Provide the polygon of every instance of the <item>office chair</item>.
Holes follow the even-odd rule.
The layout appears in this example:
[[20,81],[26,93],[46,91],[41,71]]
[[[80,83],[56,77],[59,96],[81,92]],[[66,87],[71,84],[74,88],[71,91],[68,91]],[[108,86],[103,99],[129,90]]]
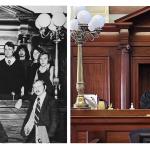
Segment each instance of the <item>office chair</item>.
[[143,109],[149,109],[150,107],[150,91],[147,91],[143,93],[140,100],[140,108]]
[[143,128],[141,129],[132,130],[129,134],[131,144],[132,143],[150,143],[150,128]]

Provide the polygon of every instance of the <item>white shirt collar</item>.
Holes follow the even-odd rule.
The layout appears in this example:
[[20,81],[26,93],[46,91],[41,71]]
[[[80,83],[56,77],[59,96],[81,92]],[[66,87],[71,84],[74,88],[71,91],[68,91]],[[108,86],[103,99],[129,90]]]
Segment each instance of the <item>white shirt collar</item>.
[[9,64],[8,62],[10,59],[11,64],[9,65],[12,65],[15,61],[16,60],[15,57],[10,57],[12,58],[5,58],[5,62],[8,64]]

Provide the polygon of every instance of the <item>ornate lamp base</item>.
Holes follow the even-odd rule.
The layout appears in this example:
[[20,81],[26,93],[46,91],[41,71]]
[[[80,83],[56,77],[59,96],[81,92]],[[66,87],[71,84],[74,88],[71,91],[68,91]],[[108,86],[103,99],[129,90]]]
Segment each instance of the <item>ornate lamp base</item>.
[[74,108],[89,108],[88,104],[85,102],[84,96],[79,95],[81,96],[78,95],[76,99],[76,101],[73,107]]

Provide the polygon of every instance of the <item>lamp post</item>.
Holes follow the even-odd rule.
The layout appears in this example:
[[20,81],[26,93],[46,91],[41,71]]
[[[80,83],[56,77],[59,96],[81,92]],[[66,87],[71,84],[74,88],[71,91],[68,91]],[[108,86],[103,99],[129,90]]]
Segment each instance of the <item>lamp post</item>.
[[77,16],[76,18],[71,20],[70,23],[71,36],[72,40],[74,40],[78,47],[77,60],[77,76],[76,89],[78,94],[76,100],[76,101],[73,107],[76,108],[88,108],[88,104],[85,102],[84,95],[84,83],[83,72],[82,47],[85,42],[89,40],[90,41],[94,41],[95,38],[98,38],[105,21],[103,17],[99,15],[96,15],[92,17],[90,13],[88,11],[84,10],[80,10],[77,14]]
[[35,23],[36,26],[39,30],[40,34],[42,38],[45,38],[49,36],[50,40],[52,40],[54,41],[56,46],[55,47],[55,62],[54,79],[55,93],[55,99],[58,99],[59,82],[59,77],[58,73],[59,69],[58,62],[59,62],[58,57],[58,46],[59,42],[63,39],[65,34],[62,32],[64,31],[63,28],[68,28],[66,27],[67,25],[66,16],[66,12],[62,11],[60,12],[54,12],[49,15],[50,14],[40,14],[36,20]]

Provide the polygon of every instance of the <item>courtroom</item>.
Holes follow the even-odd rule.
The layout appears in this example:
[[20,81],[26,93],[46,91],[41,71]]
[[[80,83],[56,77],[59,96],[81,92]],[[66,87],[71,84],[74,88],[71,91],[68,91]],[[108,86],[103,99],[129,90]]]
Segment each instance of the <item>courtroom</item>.
[[72,5],[71,10],[70,30],[71,42],[71,94],[70,98],[71,112],[71,143],[150,143],[150,62],[150,6],[89,6],[73,7]]

